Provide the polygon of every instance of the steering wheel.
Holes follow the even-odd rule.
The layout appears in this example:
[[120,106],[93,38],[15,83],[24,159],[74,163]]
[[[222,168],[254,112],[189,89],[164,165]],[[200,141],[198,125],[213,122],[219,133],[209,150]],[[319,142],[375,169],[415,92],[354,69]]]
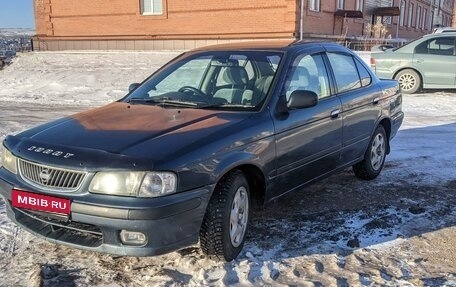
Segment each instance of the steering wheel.
[[209,101],[209,99],[207,95],[203,92],[200,90],[191,86],[183,86],[177,91],[180,92],[184,93],[191,92],[192,94],[192,99],[194,99],[196,101],[202,101],[206,103],[210,102]]

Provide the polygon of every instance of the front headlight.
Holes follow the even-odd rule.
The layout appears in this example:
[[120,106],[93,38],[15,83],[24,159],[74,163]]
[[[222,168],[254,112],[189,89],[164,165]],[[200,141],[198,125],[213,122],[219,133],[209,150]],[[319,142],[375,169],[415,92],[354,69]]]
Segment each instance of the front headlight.
[[17,159],[7,148],[3,146],[2,151],[2,164],[4,168],[15,174],[17,174]]
[[177,192],[176,191],[176,176],[174,173],[166,172],[148,172],[145,176],[140,189],[138,196],[141,197],[157,197]]
[[127,196],[148,197],[156,197],[174,193],[176,190],[176,182],[177,182],[175,174],[167,172],[98,172],[92,180],[89,186],[89,191],[93,193]]
[[132,196],[136,196],[142,180],[144,176],[145,172],[98,172],[94,177],[91,182],[89,186],[89,191],[94,193],[98,193],[116,195]]

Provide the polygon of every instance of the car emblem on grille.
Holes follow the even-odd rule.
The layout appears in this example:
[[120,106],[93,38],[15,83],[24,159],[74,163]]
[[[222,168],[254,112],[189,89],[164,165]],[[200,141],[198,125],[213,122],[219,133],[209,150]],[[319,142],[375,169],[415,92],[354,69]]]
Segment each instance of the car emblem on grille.
[[39,176],[41,183],[45,184],[50,180],[51,176],[50,171],[48,169],[44,169],[40,172]]

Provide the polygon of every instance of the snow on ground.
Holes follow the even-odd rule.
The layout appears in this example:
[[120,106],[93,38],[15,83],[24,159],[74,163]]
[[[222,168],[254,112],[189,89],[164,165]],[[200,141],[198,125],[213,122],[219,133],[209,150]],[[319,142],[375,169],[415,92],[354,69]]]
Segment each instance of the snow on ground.
[[[41,240],[14,226],[6,217],[4,204],[0,199],[0,286],[260,286],[456,286],[456,148],[456,91],[440,91],[404,96],[405,123],[392,143],[392,152],[387,158],[385,169],[377,179],[369,182],[356,180],[350,169],[279,200],[254,213],[253,222],[244,249],[237,260],[229,263],[215,262],[208,259],[194,246],[162,256],[145,258],[119,257],[72,249]],[[177,54],[166,52],[106,52],[74,53],[31,53],[22,55],[10,66],[0,72],[0,141],[8,134],[15,133],[35,125],[85,109],[102,105],[122,97],[130,83],[140,81]]]
[[0,78],[0,84],[2,88],[0,92],[1,100],[12,102],[49,104],[54,105],[76,105],[93,106],[102,105],[125,95],[129,84],[136,82],[140,82],[153,71],[177,55],[178,53],[143,52],[129,53],[116,52],[84,53],[49,53],[42,52],[26,54],[15,59],[15,64],[1,73],[7,76]]

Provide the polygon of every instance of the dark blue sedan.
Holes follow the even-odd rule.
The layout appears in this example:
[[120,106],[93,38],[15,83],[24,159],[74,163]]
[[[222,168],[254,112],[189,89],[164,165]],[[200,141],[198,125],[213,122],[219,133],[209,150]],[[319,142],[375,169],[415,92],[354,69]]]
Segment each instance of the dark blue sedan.
[[403,122],[402,99],[398,84],[395,80],[379,80],[358,56],[342,46],[328,43],[280,42],[270,43],[255,42],[202,48],[185,53],[170,62],[140,84],[132,84],[126,97],[109,105],[54,121],[8,137],[3,141],[2,164],[0,171],[0,194],[6,202],[8,215],[18,225],[38,236],[73,247],[120,255],[147,256],[165,253],[199,242],[203,251],[210,256],[224,260],[233,260],[242,249],[253,208],[351,166],[358,178],[369,180],[376,178],[383,168],[386,155],[390,152],[390,142]]

